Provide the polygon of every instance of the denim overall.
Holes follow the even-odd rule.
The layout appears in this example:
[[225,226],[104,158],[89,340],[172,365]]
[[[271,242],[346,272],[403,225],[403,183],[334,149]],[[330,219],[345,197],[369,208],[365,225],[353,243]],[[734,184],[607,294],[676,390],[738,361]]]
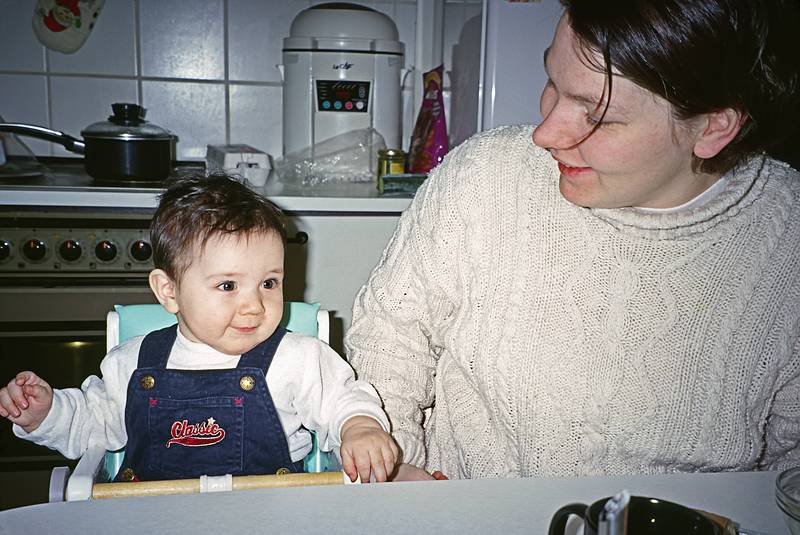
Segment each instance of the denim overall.
[[265,377],[276,350],[286,332],[285,328],[279,327],[272,336],[242,356],[236,368],[217,370],[186,370],[166,369],[167,361],[177,335],[177,324],[146,335],[139,350],[138,367],[131,376],[128,386],[125,420],[128,438],[123,463],[117,477],[117,481],[180,479],[229,474],[248,475],[302,472],[303,461],[292,462],[286,437],[267,386]]

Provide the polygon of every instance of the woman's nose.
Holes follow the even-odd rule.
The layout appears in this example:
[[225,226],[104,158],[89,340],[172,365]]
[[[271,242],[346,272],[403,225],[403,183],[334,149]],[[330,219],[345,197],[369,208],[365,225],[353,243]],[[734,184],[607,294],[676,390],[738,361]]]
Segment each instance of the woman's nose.
[[542,111],[543,120],[534,131],[533,140],[536,145],[546,149],[571,149],[580,143],[587,133],[586,129],[578,126],[575,120],[571,119],[561,106],[555,103],[549,104],[543,96],[541,112]]

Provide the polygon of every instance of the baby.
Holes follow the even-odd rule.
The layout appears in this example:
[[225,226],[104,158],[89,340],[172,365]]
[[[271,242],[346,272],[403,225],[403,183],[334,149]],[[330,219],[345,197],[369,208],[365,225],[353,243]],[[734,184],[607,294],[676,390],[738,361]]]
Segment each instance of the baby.
[[90,443],[101,443],[110,451],[125,447],[125,457],[117,480],[157,480],[228,474],[244,475],[303,471],[302,459],[311,449],[310,429],[315,431],[323,451],[339,446],[343,467],[350,479],[385,481],[394,469],[398,453],[375,390],[367,383],[356,380],[350,366],[327,345],[315,338],[288,332],[278,324],[282,318],[285,232],[278,209],[235,179],[222,175],[182,177],[174,180],[162,196],[150,229],[155,268],[149,275],[150,288],[166,310],[177,315],[177,325],[128,340],[110,351],[101,363],[102,379],[92,375],[78,388],[54,390],[32,371],[22,371],[0,391],[0,415],[12,421],[15,435],[55,449],[70,459],[81,456]]

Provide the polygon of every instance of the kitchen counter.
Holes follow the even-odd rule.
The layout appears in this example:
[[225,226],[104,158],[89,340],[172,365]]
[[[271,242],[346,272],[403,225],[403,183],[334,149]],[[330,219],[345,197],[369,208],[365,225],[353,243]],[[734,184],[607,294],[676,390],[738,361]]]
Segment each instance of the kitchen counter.
[[271,533],[453,533],[458,535],[495,533],[546,534],[552,513],[567,503],[581,502],[586,503],[611,495],[625,488],[635,495],[657,497],[730,517],[754,533],[776,535],[788,532],[774,497],[775,472],[753,472],[749,473],[677,474],[654,476],[592,477],[564,479],[497,479],[423,482],[273,489],[43,504],[0,512],[0,534],[50,533],[55,525],[60,534],[94,533],[99,529],[119,534],[168,533],[196,535],[266,530]]
[[[373,183],[357,183],[319,186],[315,188],[306,188],[282,183],[272,176],[263,187],[252,188],[265,195],[283,210],[289,212],[349,212],[372,213],[401,213],[411,202],[411,196],[380,196]],[[57,183],[51,184],[15,185],[0,185],[0,205],[43,207],[53,206],[155,209],[161,188],[114,187],[61,185]]]

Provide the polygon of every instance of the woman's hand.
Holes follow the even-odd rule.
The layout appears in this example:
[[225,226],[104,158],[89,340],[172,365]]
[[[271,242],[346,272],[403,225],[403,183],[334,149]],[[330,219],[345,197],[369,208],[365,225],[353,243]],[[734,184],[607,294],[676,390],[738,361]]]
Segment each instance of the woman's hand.
[[342,426],[341,437],[342,442],[340,450],[343,469],[353,482],[360,476],[362,482],[369,482],[371,473],[375,481],[384,482],[394,470],[399,450],[393,438],[383,429],[378,421],[368,416],[355,416],[348,419]]
[[46,417],[51,407],[53,398],[53,391],[49,384],[31,371],[23,371],[10,381],[6,387],[0,389],[0,417],[8,418],[12,423],[18,424],[27,433],[33,432]]
[[435,478],[426,471],[413,465],[406,463],[402,463],[397,466],[396,472],[392,474],[391,481],[423,481],[434,480]]

